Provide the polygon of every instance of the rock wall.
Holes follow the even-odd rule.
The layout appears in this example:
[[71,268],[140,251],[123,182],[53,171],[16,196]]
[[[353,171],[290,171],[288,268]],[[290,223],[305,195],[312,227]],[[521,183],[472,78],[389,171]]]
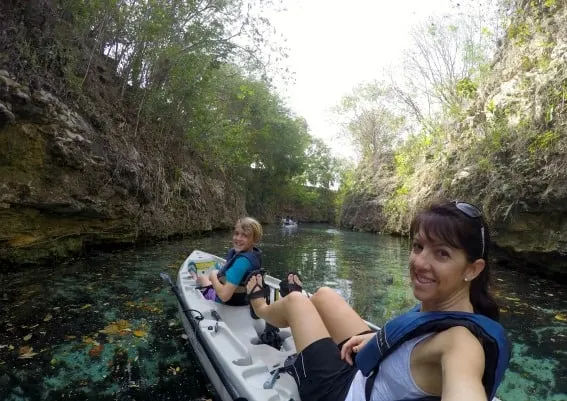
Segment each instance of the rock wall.
[[47,90],[19,83],[8,71],[0,70],[0,227],[0,266],[50,261],[76,254],[90,246],[111,243],[130,243],[144,237],[161,238],[177,234],[192,233],[230,227],[236,218],[245,213],[245,199],[243,191],[236,188],[218,172],[210,171],[204,174],[180,136],[166,144],[132,134],[134,121],[117,112],[109,119],[98,122],[95,110],[82,110],[75,104],[68,105]]
[[[418,173],[414,175],[414,188],[423,188],[423,194],[418,201],[423,204],[430,198],[466,199],[483,206],[493,232],[494,254],[499,263],[554,277],[561,281],[567,281],[567,149],[567,3],[558,1],[538,1],[518,0],[515,14],[492,64],[489,76],[478,89],[477,96],[468,106],[464,120],[452,123],[454,127],[443,151],[450,156],[438,165],[431,163],[425,166],[431,169],[426,183]],[[393,189],[381,184],[379,189],[373,189],[376,206],[371,208],[367,198],[352,196],[343,207],[341,225],[369,231],[383,231],[384,222],[392,218],[383,210]],[[405,223],[410,220],[413,205],[409,205],[402,219]],[[378,214],[372,222],[366,211]]]
[[505,193],[507,207],[493,225],[495,230],[494,241],[498,248],[496,253],[504,263],[514,266],[519,266],[563,280],[567,279],[567,174],[567,70],[567,5],[563,2],[525,1],[518,1],[516,15],[508,28],[503,44],[493,64],[489,82],[482,87],[476,103],[471,109],[473,130],[479,131],[486,124],[503,124],[507,131],[510,145],[505,147],[501,169],[505,181],[492,184]]

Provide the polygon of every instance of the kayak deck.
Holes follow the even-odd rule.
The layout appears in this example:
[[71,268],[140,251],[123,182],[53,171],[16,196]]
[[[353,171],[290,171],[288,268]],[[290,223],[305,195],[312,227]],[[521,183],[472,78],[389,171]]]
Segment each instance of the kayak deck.
[[[197,283],[188,270],[196,268],[198,274],[205,274],[216,264],[222,265],[224,260],[213,255],[195,250],[186,260],[179,270],[177,285],[186,301],[193,317],[197,320],[202,339],[207,342],[226,375],[238,392],[249,400],[277,401],[300,400],[295,382],[290,375],[282,373],[273,383],[272,388],[265,388],[272,380],[272,370],[283,365],[287,357],[297,352],[289,329],[280,329],[279,336],[284,341],[280,350],[260,342],[259,336],[264,331],[265,321],[251,319],[249,306],[230,306],[205,299],[200,290],[196,288]],[[202,348],[198,349],[199,343],[186,316],[182,316],[185,329],[193,346],[209,377],[213,374],[206,366],[210,357]],[[272,285],[280,281],[267,276],[265,284]],[[219,384],[212,380],[215,387]]]

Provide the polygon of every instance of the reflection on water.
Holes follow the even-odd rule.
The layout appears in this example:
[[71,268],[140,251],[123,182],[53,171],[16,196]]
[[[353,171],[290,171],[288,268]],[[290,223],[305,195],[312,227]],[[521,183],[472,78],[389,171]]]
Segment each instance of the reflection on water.
[[[149,248],[100,254],[82,261],[60,266],[56,269],[32,269],[0,276],[0,306],[3,324],[0,328],[0,400],[186,400],[202,400],[212,398],[213,392],[190,353],[176,311],[175,298],[157,275],[164,270],[174,277],[179,263],[195,247],[223,256],[230,244],[230,234],[224,233],[205,238],[160,244]],[[380,325],[414,304],[409,286],[407,269],[408,247],[407,239],[341,231],[324,226],[305,225],[293,230],[269,226],[261,245],[264,255],[264,263],[272,275],[282,276],[289,270],[299,271],[307,289],[312,291],[322,284],[335,288],[366,318]],[[495,289],[502,307],[502,322],[509,330],[514,344],[512,365],[498,394],[503,401],[525,401],[530,400],[567,401],[567,302],[565,290],[555,283],[509,271],[494,269]]]

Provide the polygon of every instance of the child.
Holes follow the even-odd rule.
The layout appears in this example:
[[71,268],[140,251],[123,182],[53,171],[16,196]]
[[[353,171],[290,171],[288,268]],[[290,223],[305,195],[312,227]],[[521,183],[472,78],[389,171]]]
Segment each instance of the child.
[[212,270],[208,276],[201,276],[197,278],[197,282],[200,286],[205,298],[230,305],[237,306],[247,304],[246,297],[245,280],[250,272],[261,269],[261,251],[253,245],[260,241],[263,233],[262,227],[258,221],[250,217],[245,217],[237,220],[235,224],[233,235],[233,248],[228,252],[225,265],[219,270]]

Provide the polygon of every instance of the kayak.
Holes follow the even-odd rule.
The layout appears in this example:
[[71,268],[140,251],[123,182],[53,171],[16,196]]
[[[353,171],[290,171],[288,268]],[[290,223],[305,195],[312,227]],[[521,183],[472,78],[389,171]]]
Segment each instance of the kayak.
[[297,222],[290,222],[288,223],[283,223],[282,226],[284,228],[297,228],[298,226]]
[[[179,302],[180,313],[184,329],[199,361],[222,401],[301,401],[296,384],[291,375],[285,373],[285,368],[291,364],[296,350],[290,328],[274,329],[263,320],[251,318],[250,306],[229,306],[204,298],[191,272],[205,276],[212,269],[218,269],[226,262],[223,258],[195,249],[186,259],[179,268],[176,286],[166,273],[160,274],[171,286]],[[278,300],[280,279],[265,274],[264,280],[270,291],[270,301]],[[372,329],[378,330],[378,326],[367,322]],[[501,401],[495,398],[491,401]]]
[[[252,319],[249,306],[230,306],[205,299],[190,272],[195,270],[199,275],[206,274],[212,269],[223,265],[226,261],[219,257],[196,249],[188,256],[179,269],[177,280],[178,298],[180,305],[181,317],[185,331],[198,359],[222,401],[279,401],[300,400],[296,383],[290,375],[279,371],[296,351],[290,329],[279,329],[276,335],[281,346],[279,350],[265,343],[260,339],[266,328],[265,321]],[[272,302],[279,295],[279,280],[266,274],[265,282],[270,288]]]

